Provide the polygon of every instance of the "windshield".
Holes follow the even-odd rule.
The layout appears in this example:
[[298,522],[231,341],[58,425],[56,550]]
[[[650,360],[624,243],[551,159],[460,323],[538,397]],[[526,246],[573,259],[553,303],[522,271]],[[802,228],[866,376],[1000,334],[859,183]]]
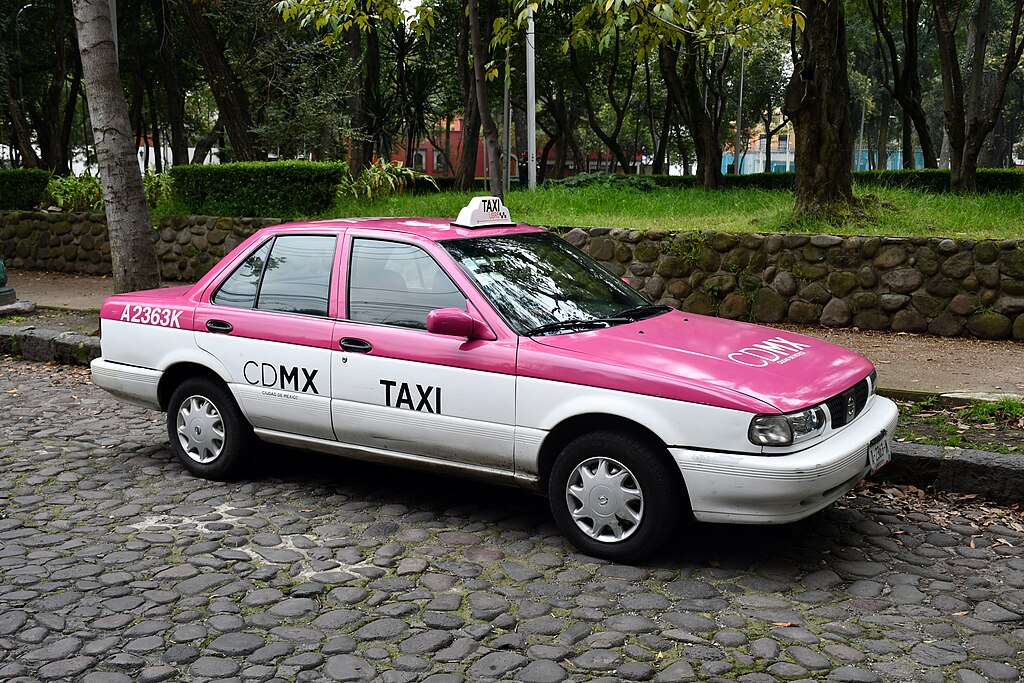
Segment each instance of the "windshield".
[[518,235],[473,238],[444,241],[443,245],[515,331],[520,334],[554,333],[601,327],[633,320],[660,312],[662,307],[653,307],[641,295],[589,257],[555,236],[544,232]]

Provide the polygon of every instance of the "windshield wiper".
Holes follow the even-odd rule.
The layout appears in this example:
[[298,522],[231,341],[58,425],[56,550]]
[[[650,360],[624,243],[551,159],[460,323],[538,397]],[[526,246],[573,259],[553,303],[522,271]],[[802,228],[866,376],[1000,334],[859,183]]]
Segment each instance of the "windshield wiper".
[[657,304],[643,304],[622,311],[616,314],[616,317],[634,320],[650,317],[672,310],[670,306]]
[[626,319],[603,318],[586,320],[578,319],[551,322],[530,329],[525,332],[525,336],[533,336],[562,331],[589,329],[605,328],[618,322],[627,322]]

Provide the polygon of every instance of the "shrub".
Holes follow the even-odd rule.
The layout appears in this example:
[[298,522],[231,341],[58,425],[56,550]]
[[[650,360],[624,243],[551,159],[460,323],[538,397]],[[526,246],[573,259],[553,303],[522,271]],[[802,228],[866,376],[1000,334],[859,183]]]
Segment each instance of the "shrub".
[[[894,170],[860,171],[854,173],[855,182],[865,185],[870,185],[923,190],[938,194],[948,192],[950,184],[950,171],[946,169],[898,169]],[[1015,194],[1024,192],[1024,171],[1016,169],[981,168],[977,172],[977,193],[1004,193]]]
[[68,212],[88,212],[101,211],[103,207],[102,187],[99,177],[87,173],[80,176],[55,176],[50,179],[46,189],[46,202]]
[[363,197],[371,201],[386,198],[394,194],[402,194],[407,186],[414,186],[418,182],[432,184],[436,190],[437,186],[432,177],[407,167],[400,162],[387,161],[381,158],[375,158],[373,162],[356,178],[349,179],[341,184],[341,191],[352,195],[357,198]]
[[19,168],[15,169],[0,169],[0,210],[32,210],[39,206],[43,201],[51,175],[48,171],[37,169],[30,169]]
[[172,182],[169,173],[157,173],[147,170],[143,176],[143,182],[146,199],[148,206],[152,209],[162,202],[170,199],[172,195]]
[[347,178],[347,166],[342,162],[329,162],[279,161],[275,162],[244,162],[216,165],[182,165],[172,167],[170,171],[174,196],[189,212],[212,215],[235,216],[291,217],[316,214],[331,207],[337,195],[338,186]]

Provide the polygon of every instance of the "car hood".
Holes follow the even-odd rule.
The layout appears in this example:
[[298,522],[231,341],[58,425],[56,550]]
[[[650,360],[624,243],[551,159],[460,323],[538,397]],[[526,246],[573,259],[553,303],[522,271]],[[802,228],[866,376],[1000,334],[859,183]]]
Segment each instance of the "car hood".
[[[720,395],[722,389],[747,396],[783,412],[796,410],[822,402],[849,388],[870,373],[873,366],[867,359],[849,350],[815,338],[762,326],[676,311],[672,311],[648,319],[587,332],[533,337],[536,343],[593,360],[604,365],[609,373],[630,373],[638,377],[649,377],[653,374],[683,383],[694,389],[704,386]],[[648,393],[639,378],[635,393]]]

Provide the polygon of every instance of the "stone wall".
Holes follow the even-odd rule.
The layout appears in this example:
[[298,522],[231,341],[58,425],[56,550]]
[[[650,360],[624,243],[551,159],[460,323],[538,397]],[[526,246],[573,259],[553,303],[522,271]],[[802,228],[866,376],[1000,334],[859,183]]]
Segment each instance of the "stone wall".
[[584,249],[617,274],[627,278],[652,299],[688,311],[767,323],[788,323],[927,333],[949,337],[967,334],[986,339],[1024,338],[1024,241],[846,236],[791,234],[676,233],[665,231],[637,231],[601,228],[575,229],[564,232],[566,240]]
[[[971,335],[987,339],[1024,338],[1024,241],[785,234],[739,234],[708,232],[637,231],[602,228],[560,230],[568,241],[580,247],[658,301],[689,311],[743,320],[927,333],[945,336]],[[0,212],[0,253],[9,267],[95,274],[110,274],[110,250],[104,215],[41,212]],[[280,219],[163,216],[153,234],[163,279],[171,281],[193,281],[209,270],[220,258],[260,227],[280,223]]]
[[[0,212],[0,255],[8,267],[101,275],[111,273],[110,249],[105,216],[101,214],[46,212]],[[169,216],[161,218],[153,233],[163,279],[171,281],[193,281],[203,275],[222,257],[260,227],[281,223],[280,219],[242,218],[224,218],[200,216]]]

